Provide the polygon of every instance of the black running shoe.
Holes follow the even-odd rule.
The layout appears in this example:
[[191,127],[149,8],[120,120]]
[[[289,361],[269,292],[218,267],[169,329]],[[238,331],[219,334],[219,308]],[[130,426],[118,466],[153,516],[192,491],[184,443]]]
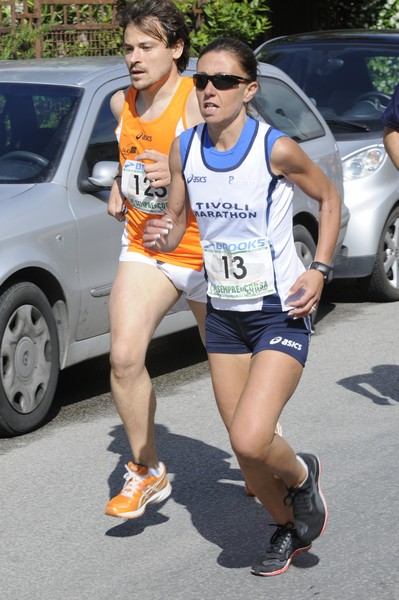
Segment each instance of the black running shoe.
[[277,527],[270,540],[269,546],[263,559],[257,564],[252,566],[251,573],[255,575],[266,576],[274,576],[285,572],[289,567],[293,558],[301,553],[309,551],[311,544],[306,545],[300,540],[292,523],[287,523],[284,525],[271,525]]
[[327,522],[327,506],[323,495],[320,488],[320,481],[321,467],[318,458],[312,454],[299,453],[298,455],[303,459],[308,468],[309,474],[307,479],[301,487],[293,488],[289,488],[285,503],[288,504],[291,500],[294,517],[294,522],[298,537],[306,544],[310,543],[324,532]]

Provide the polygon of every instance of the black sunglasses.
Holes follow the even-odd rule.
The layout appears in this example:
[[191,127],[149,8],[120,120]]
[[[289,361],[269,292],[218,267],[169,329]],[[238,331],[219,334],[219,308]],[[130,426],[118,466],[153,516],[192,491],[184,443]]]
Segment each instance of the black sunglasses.
[[203,91],[206,87],[210,80],[212,84],[217,90],[229,90],[235,88],[237,88],[240,83],[251,83],[251,80],[239,76],[228,74],[221,74],[209,75],[201,73],[197,73],[193,75],[194,84],[197,90]]

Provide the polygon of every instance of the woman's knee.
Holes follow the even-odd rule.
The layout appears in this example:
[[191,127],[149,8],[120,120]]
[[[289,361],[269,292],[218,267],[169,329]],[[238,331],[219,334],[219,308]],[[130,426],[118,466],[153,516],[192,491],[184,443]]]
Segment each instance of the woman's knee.
[[242,463],[255,464],[261,462],[264,464],[267,460],[269,452],[274,436],[273,432],[269,437],[265,431],[259,432],[245,428],[238,427],[233,423],[230,429],[230,440],[232,448],[238,459]]

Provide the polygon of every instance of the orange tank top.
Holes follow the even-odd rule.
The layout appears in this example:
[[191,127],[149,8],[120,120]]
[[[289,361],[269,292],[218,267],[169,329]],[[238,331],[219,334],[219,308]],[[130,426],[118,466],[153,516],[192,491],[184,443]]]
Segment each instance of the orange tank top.
[[192,78],[182,78],[173,98],[166,109],[157,119],[150,121],[142,121],[136,111],[136,90],[130,87],[124,104],[119,122],[115,131],[119,143],[120,161],[123,170],[122,189],[126,199],[127,213],[125,226],[128,239],[128,251],[137,252],[164,262],[201,271],[203,262],[197,223],[194,216],[190,210],[186,232],[177,249],[171,253],[152,252],[143,247],[142,239],[146,221],[156,215],[163,214],[167,204],[167,188],[152,188],[146,179],[142,162],[136,161],[135,156],[147,150],[155,150],[169,155],[171,145],[176,136],[186,129],[185,110],[188,97],[193,88]]

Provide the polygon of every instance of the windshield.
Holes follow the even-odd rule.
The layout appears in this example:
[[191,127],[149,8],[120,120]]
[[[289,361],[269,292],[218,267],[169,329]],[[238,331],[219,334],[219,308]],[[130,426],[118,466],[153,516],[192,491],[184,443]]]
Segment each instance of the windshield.
[[369,43],[360,41],[355,44],[347,41],[331,40],[319,41],[306,40],[306,42],[267,43],[261,47],[257,55],[258,60],[272,64],[284,70],[303,90],[311,99],[329,124],[334,133],[341,132],[346,134],[364,132],[382,132],[381,117],[392,95],[399,78],[399,46]]
[[59,161],[67,139],[68,133],[74,118],[81,93],[80,89],[64,86],[59,86],[0,82],[0,183],[36,183],[50,179]]

